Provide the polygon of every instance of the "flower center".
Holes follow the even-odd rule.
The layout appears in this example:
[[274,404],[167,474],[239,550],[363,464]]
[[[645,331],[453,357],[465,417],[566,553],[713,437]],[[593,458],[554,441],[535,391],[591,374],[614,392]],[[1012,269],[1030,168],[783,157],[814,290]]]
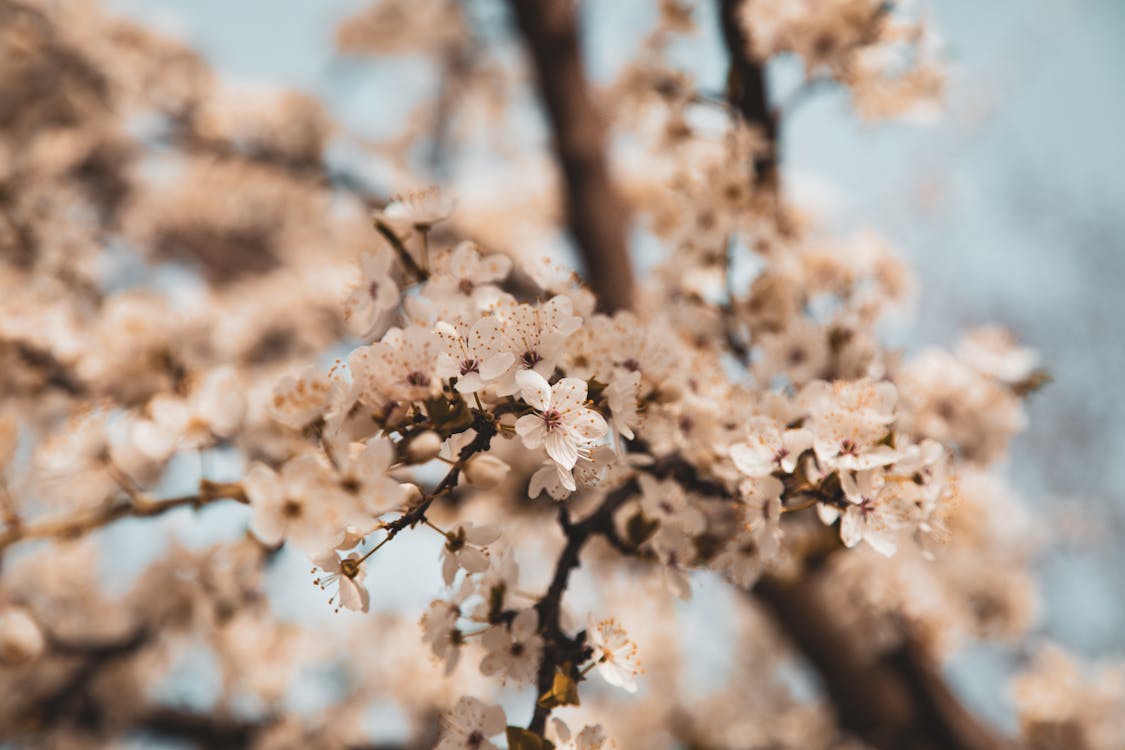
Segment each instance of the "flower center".
[[480,730],[474,730],[466,739],[467,746],[470,748],[479,748],[483,743],[485,739],[483,734]]
[[855,441],[850,439],[841,440],[840,449],[840,455],[845,455],[858,456],[858,447]]
[[520,362],[524,369],[530,369],[542,361],[542,357],[535,351],[526,351],[521,355]]
[[467,358],[460,363],[460,373],[462,376],[470,373],[474,373],[479,371],[479,363],[477,359],[471,358]]
[[413,371],[407,375],[406,382],[411,385],[422,387],[430,385],[430,379],[428,375],[420,371]]
[[459,281],[458,288],[462,294],[467,295],[471,294],[474,288],[474,282],[470,279],[464,278]]
[[372,299],[376,299],[377,298],[380,286],[378,281],[372,281],[369,286],[369,294]]
[[561,424],[562,420],[561,414],[556,409],[551,409],[543,413],[543,419],[547,430],[551,431],[558,428]]
[[302,506],[300,502],[292,499],[287,499],[282,506],[281,511],[282,515],[286,518],[291,519],[300,517],[302,514]]
[[349,558],[345,558],[340,561],[341,573],[348,578],[353,579],[355,578],[359,571],[359,565],[356,560]]

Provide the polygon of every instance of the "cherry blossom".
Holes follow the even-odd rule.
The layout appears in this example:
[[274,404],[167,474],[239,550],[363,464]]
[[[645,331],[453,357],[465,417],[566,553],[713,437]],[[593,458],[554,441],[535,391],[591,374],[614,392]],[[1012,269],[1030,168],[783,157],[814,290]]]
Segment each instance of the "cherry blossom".
[[386,317],[399,303],[400,294],[398,286],[391,275],[393,256],[389,249],[383,248],[376,252],[363,253],[360,259],[360,280],[345,300],[344,309],[344,318],[352,332],[358,336],[368,338],[376,333]]
[[598,673],[610,684],[630,692],[635,692],[637,688],[636,678],[642,671],[638,660],[637,645],[629,639],[625,630],[612,618],[595,621],[591,615],[588,619],[586,634],[588,642],[593,650],[593,657]]
[[521,370],[517,376],[523,400],[538,412],[521,416],[514,427],[526,447],[534,450],[544,445],[549,456],[565,470],[573,469],[578,460],[580,448],[587,448],[608,433],[608,426],[604,418],[596,411],[586,407],[587,383],[573,378],[564,378],[552,386],[535,370]]
[[444,716],[442,722],[442,738],[435,750],[498,750],[497,746],[488,739],[504,731],[505,723],[505,712],[498,706],[490,706],[473,697],[466,696],[461,698],[451,712]]
[[486,654],[480,665],[481,672],[486,675],[499,674],[503,680],[510,680],[518,684],[533,682],[538,668],[543,647],[543,640],[538,634],[538,615],[534,609],[525,609],[518,612],[509,625],[497,625],[492,627],[483,635],[482,642]]

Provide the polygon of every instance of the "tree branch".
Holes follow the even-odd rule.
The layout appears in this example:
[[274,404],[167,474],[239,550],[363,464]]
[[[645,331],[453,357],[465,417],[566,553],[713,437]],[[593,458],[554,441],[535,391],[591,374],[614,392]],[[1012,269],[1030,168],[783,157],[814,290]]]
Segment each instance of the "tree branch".
[[[560,508],[559,517],[567,542],[556,563],[555,571],[547,591],[536,606],[540,620],[540,630],[544,638],[544,649],[537,676],[537,697],[551,690],[556,670],[566,662],[578,663],[585,648],[584,637],[570,638],[561,630],[561,599],[567,588],[571,571],[580,566],[580,551],[595,533],[612,534],[613,514],[640,489],[635,477],[609,493],[595,511],[577,524],[572,524],[566,507]],[[537,702],[533,716],[528,728],[542,736],[551,711]]]
[[198,494],[194,494],[158,500],[149,500],[141,498],[117,501],[96,510],[50,518],[30,524],[14,524],[0,533],[0,553],[9,546],[21,541],[79,536],[127,517],[149,517],[159,515],[179,507],[191,506],[197,508],[221,500],[229,499],[244,503],[248,501],[240,483],[219,483],[202,480]]
[[872,657],[859,641],[856,634],[844,628],[816,590],[815,578],[789,582],[765,576],[752,591],[817,672],[835,709],[839,724],[879,750],[1009,750],[1015,746],[984,725],[960,703],[923,647],[906,633],[904,643],[894,651]]
[[739,15],[744,0],[718,0],[723,37],[729,58],[727,99],[748,125],[760,127],[767,146],[754,160],[755,181],[759,187],[766,187],[775,191],[778,185],[778,148],[779,134],[778,123],[770,107],[764,68],[751,54],[749,42]]
[[634,282],[628,251],[627,234],[629,223],[628,208],[612,184],[605,155],[605,128],[588,88],[580,54],[576,16],[573,0],[509,0],[535,68],[539,89],[553,133],[553,147],[565,180],[565,206],[567,225],[585,264],[587,280],[603,312],[630,308],[633,302]]

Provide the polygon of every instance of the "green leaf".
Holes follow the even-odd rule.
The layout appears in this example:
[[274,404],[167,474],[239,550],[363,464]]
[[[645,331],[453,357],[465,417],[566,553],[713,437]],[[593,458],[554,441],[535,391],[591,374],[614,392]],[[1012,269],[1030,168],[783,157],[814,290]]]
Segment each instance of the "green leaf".
[[527,729],[513,726],[506,727],[506,735],[508,742],[509,750],[554,750],[554,744]]
[[556,671],[551,689],[544,693],[538,700],[538,705],[547,709],[552,709],[560,706],[573,705],[580,705],[577,683],[569,674],[572,670],[572,666],[568,663],[562,668]]

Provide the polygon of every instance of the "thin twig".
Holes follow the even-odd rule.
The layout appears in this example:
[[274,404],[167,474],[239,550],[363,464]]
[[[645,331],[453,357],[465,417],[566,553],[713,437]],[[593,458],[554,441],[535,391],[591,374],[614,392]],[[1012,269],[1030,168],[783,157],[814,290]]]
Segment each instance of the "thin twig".
[[416,281],[421,282],[428,278],[428,274],[420,267],[397,234],[383,221],[376,219],[374,225],[379,234],[389,243],[408,273],[412,275]]
[[135,498],[121,498],[97,510],[76,513],[15,526],[5,531],[0,537],[0,552],[18,542],[41,539],[77,537],[122,519],[130,517],[149,517],[156,516],[177,508],[190,506],[197,508],[222,500],[232,500],[246,504],[247,500],[241,483],[217,483],[203,480],[198,493],[164,499],[135,502]]

